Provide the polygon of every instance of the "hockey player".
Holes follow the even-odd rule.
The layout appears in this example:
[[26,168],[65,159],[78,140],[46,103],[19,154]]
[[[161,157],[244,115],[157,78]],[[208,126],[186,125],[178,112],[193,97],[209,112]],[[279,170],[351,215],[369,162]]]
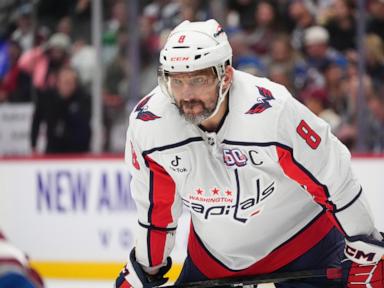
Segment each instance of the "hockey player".
[[43,282],[41,278],[38,274],[34,269],[30,267],[28,258],[24,253],[14,246],[7,241],[4,236],[0,230],[0,288],[43,288]]
[[[383,287],[383,264],[384,246],[382,237],[375,227],[361,187],[350,169],[350,152],[331,134],[329,126],[293,98],[286,88],[268,80],[237,71],[231,65],[232,51],[222,27],[214,19],[203,22],[183,22],[171,32],[160,55],[159,86],[139,102],[132,113],[127,133],[126,158],[132,178],[131,189],[138,208],[138,230],[135,243],[127,264],[116,281],[116,287],[155,287],[166,282],[164,275],[171,266],[170,252],[173,248],[178,219],[184,206],[190,210],[191,220],[188,244],[188,255],[177,283],[219,278],[255,275],[279,271],[298,271],[308,269],[344,266],[346,287]],[[301,284],[278,283],[276,287],[324,287],[325,280],[309,280]]]

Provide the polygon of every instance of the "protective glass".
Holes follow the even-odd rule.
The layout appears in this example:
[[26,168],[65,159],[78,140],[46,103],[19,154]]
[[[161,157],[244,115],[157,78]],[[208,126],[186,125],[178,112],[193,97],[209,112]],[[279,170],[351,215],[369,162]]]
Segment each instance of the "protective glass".
[[176,95],[180,95],[180,93],[184,93],[186,91],[193,91],[194,93],[198,93],[202,92],[207,89],[210,89],[218,85],[219,81],[217,77],[214,73],[207,73],[206,71],[201,73],[167,73],[160,69],[159,72],[159,83],[163,91],[166,90],[166,92],[172,99]]

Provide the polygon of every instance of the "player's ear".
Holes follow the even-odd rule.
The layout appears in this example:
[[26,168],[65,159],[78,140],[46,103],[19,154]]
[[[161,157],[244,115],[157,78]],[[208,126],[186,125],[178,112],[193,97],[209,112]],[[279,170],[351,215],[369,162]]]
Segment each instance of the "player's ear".
[[226,86],[230,85],[233,79],[233,67],[231,65],[227,65],[225,69],[224,84],[224,86]]

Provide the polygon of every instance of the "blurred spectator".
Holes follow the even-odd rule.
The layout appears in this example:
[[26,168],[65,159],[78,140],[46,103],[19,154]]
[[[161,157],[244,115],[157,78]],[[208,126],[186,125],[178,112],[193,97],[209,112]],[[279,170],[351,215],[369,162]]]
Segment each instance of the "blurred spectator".
[[247,36],[247,42],[251,49],[256,55],[261,56],[265,55],[270,49],[271,43],[276,35],[281,29],[279,25],[279,18],[278,11],[276,7],[276,3],[271,0],[261,0],[257,2],[255,11],[254,12],[254,21],[256,26],[251,30]]
[[14,246],[7,241],[0,230],[0,287],[5,288],[43,288],[44,286],[43,281],[39,275],[30,265],[28,258],[24,253]]
[[[160,47],[160,36],[155,32],[153,22],[151,18],[142,15],[139,19],[139,27],[140,47],[140,51],[143,52],[142,58],[146,58],[149,57],[151,61],[156,62],[156,66],[158,61],[157,57]],[[129,43],[126,43],[126,47],[127,45]],[[128,50],[128,47],[125,48]]]
[[184,21],[184,20],[195,21],[200,21],[205,20],[208,18],[208,14],[209,10],[208,1],[196,0],[179,0],[180,5],[178,9],[178,17],[177,22],[180,23]]
[[353,10],[351,4],[348,0],[333,0],[331,6],[329,7],[330,11],[330,15],[325,24],[325,28],[328,30],[330,38],[329,41],[330,46],[334,48],[339,51],[346,52],[349,50],[354,50],[356,47],[356,35],[357,37],[356,23]]
[[94,48],[86,43],[85,39],[77,39],[72,46],[72,53],[71,51],[72,56],[70,61],[73,68],[75,68],[78,73],[81,84],[87,91],[87,92],[91,92],[91,88],[95,70],[96,69],[96,52]]
[[8,31],[12,25],[13,11],[17,9],[17,8],[20,4],[20,0],[4,0],[0,1],[0,35],[8,34],[7,33]]
[[383,42],[380,37],[375,34],[367,34],[364,40],[364,44],[366,57],[366,71],[370,77],[371,76],[374,83],[378,87],[384,83],[384,46]]
[[[291,44],[289,35],[285,34],[280,34],[275,37],[271,44],[270,52],[265,62],[269,70],[269,75],[279,76],[282,82],[281,76],[282,78],[288,77],[284,84],[292,90],[289,91],[296,95],[296,90],[302,88],[306,79],[305,63],[302,57],[301,53],[294,50]],[[300,69],[304,69],[303,71]]]
[[368,108],[370,112],[368,121],[370,125],[369,124],[368,130],[366,134],[365,142],[369,151],[376,153],[384,153],[384,90],[383,85],[380,93],[372,95],[372,96],[367,98],[367,102]]
[[155,32],[160,35],[163,31],[171,29],[180,23],[184,20],[197,21],[202,20],[206,20],[208,16],[209,11],[208,7],[209,1],[193,0],[179,0],[175,1],[165,0],[155,0],[150,3],[144,7],[143,12],[143,16],[151,19],[153,26]]
[[45,26],[40,26],[36,28],[38,29],[37,30],[35,34],[34,45],[34,47],[37,47],[45,44],[48,40],[51,35],[51,30],[49,27]]
[[18,8],[16,12],[18,14],[16,15],[17,21],[17,26],[16,30],[12,34],[12,40],[17,41],[20,45],[23,51],[27,51],[33,47],[34,37],[33,25],[32,16],[32,11],[33,7],[31,3],[25,3]]
[[306,29],[304,36],[304,43],[305,59],[308,66],[307,74],[307,85],[324,86],[324,75],[320,72],[330,63],[338,63],[338,65],[346,66],[347,62],[346,58],[340,53],[336,51],[336,50],[329,46],[329,35],[328,31],[324,28],[320,26],[313,26]]
[[304,105],[308,107],[312,112],[327,122],[330,126],[333,133],[337,133],[337,129],[338,129],[341,123],[340,117],[329,107],[329,103],[326,90],[324,88],[312,87],[308,87],[302,91],[299,95],[300,100],[302,101]]
[[57,25],[56,30],[57,33],[61,33],[66,35],[71,39],[73,38],[73,34],[72,36],[73,30],[72,21],[70,17],[67,16],[60,19]]
[[113,4],[110,12],[111,14],[109,19],[106,23],[106,31],[109,32],[116,33],[120,29],[126,29],[127,27],[126,28],[128,21],[128,11],[129,7],[127,7],[126,2],[127,1],[121,0],[115,0]]
[[231,44],[233,53],[233,67],[239,70],[248,72],[254,75],[260,76],[262,77],[266,75],[266,67],[262,59],[258,56],[254,54],[250,47],[247,43],[247,36],[243,31],[235,30],[230,33],[229,40]]
[[2,79],[7,72],[9,68],[10,63],[9,65],[8,48],[8,42],[7,38],[3,35],[0,35],[0,79]]
[[29,75],[21,70],[18,65],[18,60],[21,54],[21,48],[19,44],[14,41],[10,41],[7,46],[7,56],[9,63],[9,67],[6,73],[0,81],[0,102],[26,102],[31,101],[31,96],[32,92],[31,87],[31,79]]
[[[84,24],[84,20],[88,22],[90,21],[89,12],[90,14],[90,0],[62,0],[60,1],[44,0],[33,1],[36,2],[36,16],[40,24],[47,25],[55,30],[57,23],[58,19],[62,19],[64,17],[70,17],[75,23],[76,31],[79,30],[82,32],[84,32],[82,24]],[[112,1],[105,1],[107,5]],[[90,31],[88,28],[84,31]],[[85,25],[89,27],[89,24]]]
[[322,69],[330,62],[336,62],[342,65],[347,66],[347,59],[343,55],[332,48],[329,44],[329,35],[328,31],[324,28],[320,26],[313,26],[306,29],[304,37],[304,48],[307,61],[310,67],[312,67],[320,71]]
[[[141,65],[140,76],[140,81],[139,98],[143,97],[149,93],[152,89],[151,87],[157,86],[158,55],[160,47],[160,37],[155,33],[154,28],[151,21],[146,17],[140,17],[140,27],[139,31],[140,39],[140,61]],[[128,105],[136,105],[136,99],[128,99],[133,101]],[[134,98],[134,95],[131,95],[131,98]]]
[[[358,99],[359,95],[359,80],[355,63],[351,63],[348,68],[348,76],[347,81],[345,86],[346,92],[346,110],[341,114],[342,120],[341,126],[336,135],[352,152],[355,148],[356,140],[359,135],[357,135],[357,120],[362,122],[362,126],[365,126],[365,137],[369,126],[370,125],[368,117],[365,117],[361,119],[357,119],[358,110],[363,112],[359,115],[368,115],[369,112],[367,104],[365,107],[360,107]],[[364,97],[363,101],[367,101],[369,99],[375,96],[375,92],[373,84],[371,78],[366,74],[363,79],[363,85]]]
[[270,80],[285,86],[291,93],[291,94],[296,96],[297,95],[292,78],[292,74],[291,73],[286,66],[279,64],[273,64],[269,66],[269,72],[268,76]]
[[300,55],[293,48],[290,42],[289,35],[285,34],[279,34],[272,41],[269,53],[266,63],[269,65],[278,64],[285,66],[289,70],[293,70],[296,62],[300,60]]
[[230,33],[229,34],[229,41],[231,45],[232,49],[233,57],[233,64],[235,68],[237,68],[237,64],[240,60],[240,59],[244,57],[249,58],[255,57],[257,58],[252,51],[246,41],[246,35],[243,31],[239,30],[235,30]]
[[297,50],[301,50],[303,46],[304,30],[311,26],[316,24],[315,18],[316,8],[312,0],[292,0],[288,7],[288,14],[290,18],[294,24],[293,30],[291,33],[291,42],[293,47]]
[[[218,5],[223,6],[219,14],[224,28],[228,34],[233,50],[233,64],[235,68],[273,80],[284,85],[295,95],[305,94],[315,86],[328,92],[326,105],[313,96],[308,98],[308,106],[333,110],[340,118],[340,127],[335,132],[352,149],[356,138],[356,101],[358,77],[357,62],[359,55],[356,49],[356,29],[358,16],[354,0],[229,0],[225,1],[181,0],[153,0],[139,1],[138,28],[139,43],[129,43],[128,26],[131,11],[129,1],[123,0],[102,1],[104,12],[101,59],[104,66],[103,108],[106,141],[104,147],[108,151],[121,151],[125,141],[120,139],[124,133],[128,113],[136,99],[146,94],[156,79],[159,48],[171,29],[184,20],[205,20],[215,15]],[[57,89],[57,74],[62,68],[71,66],[77,71],[80,84],[89,94],[95,69],[96,51],[90,46],[91,0],[65,0],[61,1],[43,0],[2,0],[0,6],[0,101],[17,102],[33,99],[46,99],[40,94]],[[366,85],[366,94],[371,95],[370,90],[378,89],[384,82],[384,0],[369,0],[366,5],[368,12],[366,21],[368,33],[364,41],[365,48],[367,81],[372,83]],[[139,68],[129,62],[128,49],[135,44],[139,45]],[[136,67],[139,74],[135,84],[131,77]],[[373,107],[380,107],[374,98],[367,96]],[[17,42],[22,49],[21,57]],[[129,94],[135,90],[137,95]],[[133,84],[138,87],[128,87]]]
[[72,39],[76,39],[80,38],[84,39],[87,43],[91,42],[91,34],[92,36],[91,29],[91,0],[77,0],[75,5],[73,9],[69,15],[72,23],[72,27],[75,27],[75,29],[72,29],[72,34],[71,32]]
[[143,16],[151,20],[153,24],[156,33],[161,34],[162,31],[166,30],[170,30],[174,24],[178,24],[177,20],[175,20],[179,6],[178,2],[167,0],[154,0],[149,3],[144,7],[143,12]]
[[346,70],[335,62],[329,62],[322,71],[325,81],[325,88],[326,86],[329,101],[332,108],[338,115],[344,116],[349,115],[349,107],[347,91],[348,80],[346,77]]
[[[36,1],[34,0],[36,9],[35,13],[40,25],[48,26],[52,31],[67,34],[72,39],[85,38],[87,42],[91,41],[91,0],[62,0],[58,1],[46,0],[40,0]],[[106,8],[110,6],[112,1],[102,1],[105,7]],[[69,30],[71,30],[69,35]]]
[[21,69],[31,75],[34,87],[40,90],[45,90],[54,86],[55,84],[57,71],[64,66],[69,64],[70,48],[71,43],[69,38],[67,35],[60,33],[56,33],[50,37],[46,45],[40,46],[26,52],[22,55],[19,61],[19,65]]
[[381,38],[382,41],[384,41],[384,28],[383,30],[384,24],[384,0],[371,0],[373,1],[369,1],[369,6],[370,18],[368,22],[367,28],[367,32],[369,33],[373,33],[377,35]]
[[127,63],[127,46],[128,36],[126,31],[120,29],[118,40],[119,38],[118,53],[106,69],[104,84],[103,102],[104,130],[104,137],[105,141],[104,146],[105,151],[111,151],[111,136],[113,128],[120,119],[127,116],[125,108],[128,100],[128,94],[129,66]]
[[244,55],[246,56],[241,56],[236,59],[236,62],[233,63],[233,66],[237,69],[251,74],[260,77],[265,77],[266,75],[266,67],[265,65],[259,57],[251,55],[248,56]]
[[118,0],[113,3],[110,12],[110,16],[104,24],[103,41],[103,61],[107,66],[115,58],[117,54],[119,49],[119,45],[118,41],[120,31],[128,31],[127,27],[128,21],[128,8],[124,0]]
[[137,102],[138,98],[145,96],[156,84],[158,63],[156,55],[158,47],[158,38],[154,33],[147,17],[140,17],[140,23],[141,23],[139,32],[140,38],[140,60],[141,66],[140,68],[139,83],[131,83],[137,86],[138,95],[130,95],[130,77],[131,73],[136,73],[136,71],[132,71],[132,67],[128,62],[128,35],[126,30],[119,30],[117,43],[118,53],[106,69],[104,84],[103,103],[105,137],[104,150],[116,152],[124,150],[124,139],[121,138],[125,133],[129,109]]
[[[357,112],[357,109],[361,109],[361,107],[357,107],[358,103],[357,99],[359,95],[359,84],[360,86],[359,76],[357,72],[357,63],[351,63],[348,67],[348,72],[347,83],[346,87],[347,91],[346,95],[348,95],[349,103],[350,101],[348,116],[352,118],[356,116]],[[363,82],[362,82],[364,94],[364,101],[371,97],[373,97],[375,93],[375,87],[371,77],[367,74],[363,76]],[[348,113],[343,113],[346,114]]]
[[228,5],[229,15],[235,22],[231,21],[231,25],[239,28],[247,32],[251,30],[255,27],[254,13],[256,6],[256,1],[250,0],[229,0]]
[[54,88],[39,93],[34,112],[31,133],[31,146],[35,150],[40,127],[42,123],[46,124],[46,139],[47,145],[45,151],[47,153],[75,153],[88,152],[90,148],[90,139],[91,135],[90,128],[91,107],[90,100],[90,96],[83,91],[79,85],[76,73],[73,69],[67,67],[59,70],[56,84]]

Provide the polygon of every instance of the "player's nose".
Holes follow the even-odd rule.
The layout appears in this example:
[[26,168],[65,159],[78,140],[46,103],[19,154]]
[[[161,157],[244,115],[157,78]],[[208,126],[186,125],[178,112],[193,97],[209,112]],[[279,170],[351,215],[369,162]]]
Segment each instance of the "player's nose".
[[189,86],[191,85],[184,85],[183,90],[181,92],[182,98],[185,100],[192,100],[196,97],[194,89]]

